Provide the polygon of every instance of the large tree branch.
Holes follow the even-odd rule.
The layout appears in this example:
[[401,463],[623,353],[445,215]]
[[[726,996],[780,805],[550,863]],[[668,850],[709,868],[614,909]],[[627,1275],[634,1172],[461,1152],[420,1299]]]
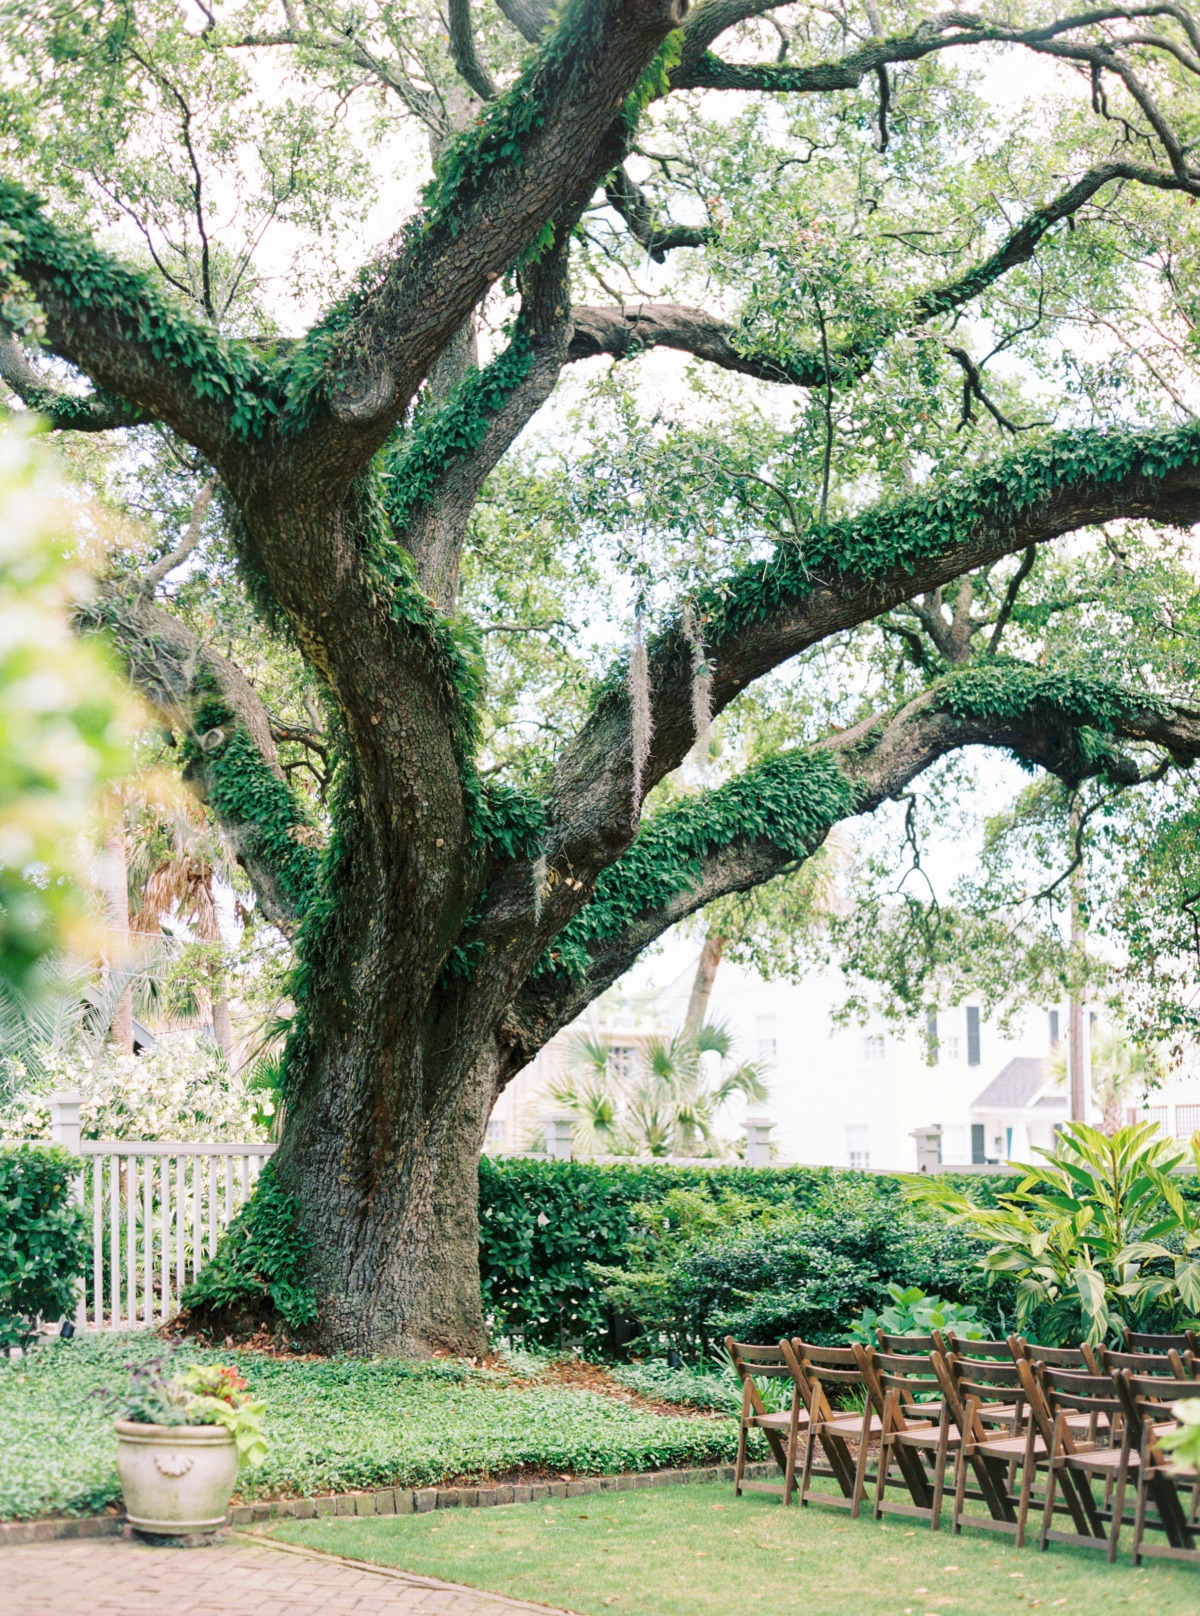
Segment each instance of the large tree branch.
[[136,419],[148,418],[163,421],[219,467],[234,437],[261,434],[275,409],[270,369],[246,344],[226,342],[215,330],[192,318],[149,280],[48,218],[35,197],[20,187],[0,180],[0,226],[7,230],[6,250],[14,273],[28,284],[46,316],[45,340],[49,349],[88,375],[100,391],[127,401]]
[[[605,354],[619,359],[655,346],[669,347],[733,371],[767,381],[809,388],[824,386],[827,376],[840,383],[864,375],[884,345],[887,334],[873,333],[869,339],[854,339],[831,348],[828,366],[820,346],[781,358],[754,351],[749,333],[701,309],[686,305],[646,302],[624,306],[577,308],[569,358],[574,361]],[[1180,174],[1129,161],[1110,161],[1089,170],[1042,207],[1032,211],[995,251],[959,276],[916,295],[894,323],[893,332],[923,327],[939,316],[959,310],[1015,268],[1032,260],[1040,242],[1055,225],[1073,216],[1107,185],[1124,182],[1200,197],[1200,171]]]
[[82,397],[65,392],[48,382],[27,357],[16,337],[0,327],[0,378],[29,410],[36,412],[55,430],[70,430],[90,433],[124,428],[143,423],[150,419],[146,413],[110,394],[96,393]]
[[[1006,556],[1091,524],[1125,516],[1186,525],[1200,519],[1200,430],[1188,426],[1168,432],[1065,434],[997,459],[956,484],[936,486],[903,504],[879,507],[779,546],[770,562],[755,564],[704,592],[691,605],[691,619],[700,625],[706,659],[713,668],[712,709],[718,713],[752,682],[808,646]],[[629,684],[623,669],[611,677],[591,717],[556,767],[549,814],[551,856],[573,871],[595,871],[612,861],[628,843],[636,823]],[[692,705],[693,647],[678,619],[651,646],[649,676],[654,735],[643,773],[645,791],[681,762],[694,741]]]
[[712,7],[714,28],[706,20],[710,8],[706,4],[693,13],[680,62],[671,74],[672,89],[706,89],[801,93],[830,92],[855,88],[867,77],[891,65],[916,61],[945,50],[983,44],[1014,44],[1038,51],[1048,50],[1064,35],[1101,24],[1155,16],[1175,19],[1191,38],[1195,25],[1182,7],[1171,4],[1101,7],[1060,18],[1039,27],[1021,30],[1001,23],[989,23],[973,13],[951,11],[922,23],[912,34],[871,39],[840,58],[814,63],[730,63],[712,54],[708,47],[718,34],[744,18],[776,9],[773,5],[748,0],[727,4],[719,0]]
[[989,662],[951,675],[892,714],[877,715],[812,747],[784,753],[723,787],[665,810],[646,825],[628,851],[602,874],[592,900],[557,938],[511,1009],[504,1035],[510,1077],[548,1038],[623,974],[658,935],[718,899],[759,886],[811,857],[840,819],[872,812],[946,754],[968,746],[1001,747],[1073,784],[1103,772],[1120,784],[1139,784],[1143,772],[1117,749],[1121,742],[1154,747],[1185,768],[1200,757],[1200,710],[1023,664]]
[[327,321],[292,358],[292,376],[305,376],[310,423],[300,435],[306,464],[339,487],[370,458],[403,413],[435,358],[496,279],[535,244],[568,195],[587,182],[594,186],[614,164],[612,132],[629,95],[660,45],[686,12],[686,0],[575,0],[518,83],[487,105],[480,120],[443,154],[424,212],[406,229],[399,253],[381,269],[375,283]]
[[133,684],[149,700],[182,743],[186,779],[215,812],[240,864],[246,869],[267,920],[291,936],[317,892],[319,835],[279,766],[269,713],[238,666],[202,643],[184,623],[153,601],[146,591],[106,583],[80,613],[83,629],[102,632],[113,643]]
[[718,233],[714,227],[660,226],[650,201],[643,189],[630,178],[623,166],[618,166],[609,177],[604,190],[608,202],[624,220],[631,234],[655,262],[664,263],[667,253],[678,248],[706,246],[717,239]]

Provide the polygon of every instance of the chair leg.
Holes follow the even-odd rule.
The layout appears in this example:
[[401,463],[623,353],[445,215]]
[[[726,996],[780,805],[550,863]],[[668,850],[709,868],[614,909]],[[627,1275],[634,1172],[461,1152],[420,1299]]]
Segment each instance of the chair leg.
[[811,1479],[816,1439],[817,1421],[812,1418],[807,1428],[804,1460],[801,1483],[800,1496],[800,1503],[802,1507],[807,1506]]
[[865,1480],[868,1454],[868,1445],[870,1422],[870,1404],[868,1403],[864,1418],[859,1447],[859,1451],[854,1474],[854,1491],[850,1513],[852,1519],[856,1519],[860,1514],[862,1502],[866,1492]]
[[1128,1476],[1128,1463],[1122,1463],[1119,1467],[1115,1488],[1111,1528],[1108,1547],[1107,1558],[1110,1564],[1116,1561],[1119,1535],[1122,1523]]
[[1042,1525],[1039,1538],[1039,1550],[1043,1552],[1048,1548],[1049,1534],[1053,1524],[1054,1502],[1058,1472],[1058,1430],[1056,1425],[1047,1461],[1046,1496],[1043,1511]]
[[1143,1448],[1143,1461],[1138,1470],[1136,1482],[1137,1491],[1132,1552],[1133,1566],[1138,1567],[1142,1562],[1142,1543],[1144,1535],[1148,1495],[1148,1483],[1147,1468],[1145,1464],[1145,1452]]
[[746,1457],[747,1439],[747,1428],[744,1417],[740,1424],[735,1466],[735,1475],[734,1479],[735,1497],[741,1496]]
[[952,1535],[960,1535],[965,1501],[968,1440],[965,1435],[959,1446],[955,1471],[955,1487],[952,1526]]
[[1015,1541],[1018,1548],[1024,1546],[1027,1519],[1030,1507],[1033,1483],[1036,1466],[1036,1456],[1033,1438],[1033,1426],[1031,1421],[1030,1428],[1030,1439],[1027,1444],[1022,1473],[1016,1527]]
[[930,1529],[934,1532],[939,1531],[945,1480],[945,1471],[948,1460],[948,1432],[943,1428],[936,1455],[930,1522]]
[[789,1433],[786,1451],[786,1470],[784,1486],[784,1507],[790,1506],[795,1485],[795,1467],[798,1442],[798,1423],[794,1418]]
[[892,1445],[889,1439],[890,1433],[883,1433],[881,1437],[881,1445],[875,1491],[873,1515],[876,1520],[881,1519],[887,1478],[891,1466],[893,1455]]

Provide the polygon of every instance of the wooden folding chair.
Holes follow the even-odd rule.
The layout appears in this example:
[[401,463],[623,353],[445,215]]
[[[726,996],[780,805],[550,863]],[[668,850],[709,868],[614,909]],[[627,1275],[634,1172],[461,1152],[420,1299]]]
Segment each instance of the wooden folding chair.
[[[1061,1370],[1041,1364],[1032,1369],[1050,1425],[1046,1462],[1047,1478],[1039,1545],[1043,1552],[1051,1541],[1094,1547],[1107,1543],[1107,1559],[1115,1562],[1129,1473],[1140,1464],[1139,1454],[1131,1448],[1130,1434],[1118,1390],[1111,1376]],[[1078,1527],[1080,1507],[1088,1530],[1069,1532],[1053,1529],[1056,1494],[1064,1476],[1076,1480],[1076,1501],[1066,1503]],[[1120,1430],[1115,1446],[1097,1446],[1095,1434],[1103,1422],[1106,1431]],[[1097,1506],[1091,1487],[1094,1476],[1105,1480],[1105,1502]],[[1091,1436],[1081,1434],[1073,1428],[1081,1417]],[[1105,1516],[1111,1516],[1111,1525],[1106,1535]],[[1035,1421],[1040,1419],[1031,1393]]]
[[[893,1503],[886,1506],[892,1512],[929,1520],[932,1531],[939,1528],[947,1465],[956,1454],[960,1440],[933,1363],[932,1352],[922,1357],[908,1353],[889,1353],[870,1348],[859,1348],[865,1381],[881,1421],[880,1446],[873,1514],[878,1520],[884,1512],[887,1486],[893,1464],[897,1465],[912,1502],[907,1504]],[[926,1466],[932,1469],[932,1490]]]
[[[1014,1362],[1006,1344],[1004,1359],[935,1356],[934,1362],[961,1439],[956,1460],[952,1530],[957,1536],[964,1524],[1014,1535],[1019,1546],[1023,1544],[1036,1459],[1045,1452],[1045,1445],[1027,1414],[1027,1396],[1020,1371],[1030,1369]],[[988,1518],[964,1514],[967,1498],[981,1499],[988,1507]],[[975,1473],[978,1490],[967,1489],[968,1469]],[[1012,1490],[1017,1469],[1022,1473],[1019,1495]]]
[[[1140,1377],[1125,1369],[1113,1376],[1122,1405],[1131,1443],[1138,1451],[1139,1463],[1136,1469],[1137,1497],[1134,1520],[1133,1561],[1138,1566],[1144,1557],[1168,1558],[1200,1564],[1200,1525],[1197,1521],[1197,1500],[1200,1496],[1200,1469],[1194,1466],[1180,1474],[1157,1441],[1167,1427],[1162,1421],[1165,1404],[1197,1395],[1195,1380],[1166,1381],[1163,1377]],[[1163,1531],[1167,1543],[1145,1543],[1146,1530]],[[1191,1487],[1191,1509],[1186,1508],[1181,1493]]]
[[[1089,1347],[1049,1347],[1030,1342],[1024,1337],[1013,1335],[1008,1338],[1014,1361],[1023,1358],[1044,1368],[1076,1374],[1095,1375],[1107,1375],[1106,1371]],[[1101,1432],[1107,1433],[1110,1428],[1109,1417],[1101,1411],[1089,1412],[1068,1409],[1064,1412],[1068,1426],[1075,1434],[1085,1436],[1094,1444]]]
[[1147,1352],[1159,1354],[1168,1354],[1173,1350],[1180,1354],[1189,1351],[1200,1354],[1200,1331],[1188,1330],[1172,1333],[1153,1333],[1135,1332],[1126,1327],[1123,1332],[1125,1351],[1130,1352]]
[[[849,1509],[852,1517],[858,1518],[865,1493],[869,1439],[881,1430],[881,1419],[874,1411],[858,1354],[862,1348],[816,1346],[794,1338],[791,1343],[809,1391],[809,1423],[806,1431],[804,1463],[801,1484],[801,1504],[818,1503]],[[815,1459],[818,1443],[828,1462],[828,1472],[838,1481],[842,1496],[812,1493],[811,1482],[816,1474]],[[863,1400],[862,1412],[843,1412],[836,1403],[849,1392],[859,1392]],[[849,1443],[857,1438],[858,1454],[852,1455]]]
[[[797,1359],[788,1342],[784,1340],[774,1347],[735,1342],[731,1336],[724,1342],[743,1387],[735,1472],[735,1497],[748,1490],[782,1494],[785,1506],[790,1505],[795,1483],[795,1470],[800,1430],[808,1425],[806,1389]],[[748,1434],[753,1429],[762,1430],[784,1477],[782,1487],[772,1482],[744,1480]],[[787,1380],[792,1388],[789,1411],[768,1412],[759,1384],[760,1380]]]

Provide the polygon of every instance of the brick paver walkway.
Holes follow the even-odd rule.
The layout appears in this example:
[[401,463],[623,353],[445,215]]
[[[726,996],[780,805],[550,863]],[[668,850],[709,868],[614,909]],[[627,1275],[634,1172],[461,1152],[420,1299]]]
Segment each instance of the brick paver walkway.
[[549,1609],[398,1571],[378,1570],[236,1539],[201,1549],[158,1548],[111,1539],[13,1546],[0,1549],[0,1607],[7,1616],[562,1616]]

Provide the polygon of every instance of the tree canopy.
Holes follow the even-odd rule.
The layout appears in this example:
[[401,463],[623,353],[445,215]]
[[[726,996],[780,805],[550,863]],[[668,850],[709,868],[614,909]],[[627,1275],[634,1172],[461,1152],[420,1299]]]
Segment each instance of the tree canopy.
[[140,524],[82,617],[116,644],[251,879],[263,916],[297,942],[286,1123],[275,1171],[307,1233],[322,1345],[371,1351],[479,1344],[473,1165],[494,1095],[551,1036],[677,921],[803,867],[838,823],[902,796],[916,777],[966,746],[1002,747],[1075,793],[1159,781],[1183,797],[1134,811],[1161,856],[1193,807],[1174,770],[1200,754],[1187,528],[1200,516],[1200,435],[1195,414],[1200,25],[1181,4],[1127,5],[1073,13],[1015,3],[975,13],[743,0],[499,0],[492,5],[222,4],[45,0],[1,11],[7,114],[0,136],[0,376],[14,398],[69,437],[76,466]]

